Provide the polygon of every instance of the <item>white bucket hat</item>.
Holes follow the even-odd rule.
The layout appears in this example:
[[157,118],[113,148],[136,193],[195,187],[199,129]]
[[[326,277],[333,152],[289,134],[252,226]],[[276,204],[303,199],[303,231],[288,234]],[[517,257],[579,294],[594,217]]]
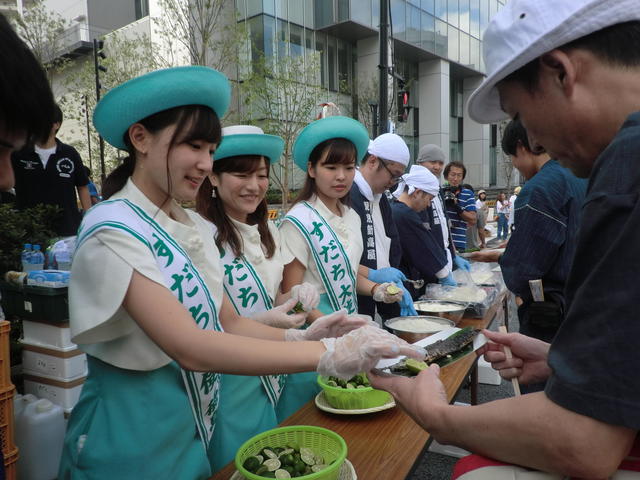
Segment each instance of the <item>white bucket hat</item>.
[[545,53],[580,38],[613,25],[640,19],[640,9],[638,0],[510,0],[496,15],[490,23],[483,37],[483,56],[486,67],[487,77],[471,96],[468,103],[468,113],[471,118],[480,123],[492,123],[508,118],[501,108],[496,84],[512,73]]

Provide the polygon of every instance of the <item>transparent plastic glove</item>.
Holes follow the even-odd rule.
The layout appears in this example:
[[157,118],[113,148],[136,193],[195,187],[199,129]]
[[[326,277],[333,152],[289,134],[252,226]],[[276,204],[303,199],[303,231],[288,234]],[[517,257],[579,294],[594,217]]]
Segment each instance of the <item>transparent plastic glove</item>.
[[470,272],[471,270],[471,266],[470,262],[460,256],[456,255],[453,260],[453,262],[456,266],[456,267],[465,271]]
[[406,280],[404,273],[397,269],[392,267],[387,267],[376,270],[369,268],[368,279],[376,283],[392,282],[393,283],[400,284]]
[[454,278],[452,273],[450,272],[447,277],[442,278],[438,280],[438,283],[442,285],[457,287],[457,283]]
[[320,297],[316,287],[307,282],[301,283],[303,284],[293,286],[291,290],[291,299],[295,299],[296,301],[301,303],[305,312],[308,312],[314,309],[319,305]]
[[285,341],[312,341],[330,337],[339,337],[353,330],[370,324],[371,318],[365,315],[348,315],[346,309],[342,309],[332,313],[318,318],[306,330],[289,329],[285,331]]
[[407,290],[403,288],[403,296],[399,303],[400,307],[400,316],[416,316],[417,313],[414,307],[413,300],[410,294]]
[[306,313],[290,314],[287,313],[294,307],[298,300],[290,299],[281,305],[266,311],[252,314],[250,318],[259,322],[273,327],[282,328],[296,328],[302,326],[306,318]]
[[391,294],[387,291],[387,287],[392,286],[397,287],[396,285],[390,282],[386,282],[379,285],[374,289],[373,294],[373,300],[377,302],[389,303],[393,303],[397,302],[401,300],[402,296],[403,289],[400,287],[400,291],[395,294]]
[[412,346],[403,340],[382,329],[369,326],[365,326],[336,339],[325,339],[321,340],[327,349],[322,355],[318,364],[317,370],[321,375],[332,376],[348,379],[360,372],[366,372],[374,368],[381,358],[391,358],[403,355],[418,359],[424,358],[425,353],[424,349]]

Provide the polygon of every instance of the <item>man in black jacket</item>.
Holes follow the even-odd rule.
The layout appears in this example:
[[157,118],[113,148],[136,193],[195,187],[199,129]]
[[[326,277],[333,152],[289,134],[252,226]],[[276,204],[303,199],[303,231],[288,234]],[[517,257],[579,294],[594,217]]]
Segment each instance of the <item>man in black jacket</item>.
[[[368,278],[376,283],[393,282],[401,286],[405,278],[403,273],[397,270],[401,255],[401,249],[389,202],[384,193],[388,189],[397,184],[410,160],[409,150],[405,142],[397,134],[385,133],[370,142],[368,152],[357,172],[350,192],[352,207],[360,216],[364,249],[360,264],[369,268]],[[373,316],[377,312],[384,319],[393,317],[399,314],[415,314],[410,297],[406,292],[399,311],[397,304],[374,303],[371,297],[358,296],[359,313]]]

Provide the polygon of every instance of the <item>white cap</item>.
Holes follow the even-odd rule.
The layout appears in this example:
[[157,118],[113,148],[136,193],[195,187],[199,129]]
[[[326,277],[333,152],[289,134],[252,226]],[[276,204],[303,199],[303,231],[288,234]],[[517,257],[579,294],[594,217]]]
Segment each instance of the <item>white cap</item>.
[[404,140],[398,135],[391,133],[384,133],[369,143],[368,152],[373,155],[382,159],[396,162],[406,166],[409,164],[410,156],[409,150]]
[[492,19],[483,37],[483,56],[486,67],[487,77],[471,96],[468,105],[468,113],[473,120],[482,123],[498,122],[508,117],[501,108],[496,84],[515,71],[548,52],[580,38],[613,25],[640,19],[640,7],[637,0],[510,0]]
[[264,134],[264,131],[259,127],[251,125],[233,125],[235,126],[230,126],[222,128],[222,136],[242,134]]
[[412,165],[409,173],[402,176],[397,188],[392,194],[397,198],[403,193],[406,186],[409,186],[408,193],[410,195],[416,190],[420,190],[425,192],[434,196],[438,195],[440,187],[438,180],[427,168],[419,165]]

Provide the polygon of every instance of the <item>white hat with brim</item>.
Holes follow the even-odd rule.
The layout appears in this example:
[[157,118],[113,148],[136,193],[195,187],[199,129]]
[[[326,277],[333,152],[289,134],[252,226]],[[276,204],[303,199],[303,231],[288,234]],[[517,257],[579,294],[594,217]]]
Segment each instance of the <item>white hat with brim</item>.
[[468,114],[474,121],[481,123],[494,123],[508,118],[507,114],[502,110],[496,85],[509,75],[537,58],[550,51],[585,36],[613,25],[640,19],[640,8],[636,0],[510,0],[495,16],[490,23],[483,37],[483,56],[486,67],[487,76],[481,85],[471,95],[468,104]]
[[273,135],[265,134],[262,129],[256,126],[248,125],[234,125],[222,129],[222,139],[220,144],[214,155],[214,161],[218,161],[229,158],[254,155],[264,156],[269,159],[269,163],[275,163],[279,161],[284,149],[284,141],[281,137]]

